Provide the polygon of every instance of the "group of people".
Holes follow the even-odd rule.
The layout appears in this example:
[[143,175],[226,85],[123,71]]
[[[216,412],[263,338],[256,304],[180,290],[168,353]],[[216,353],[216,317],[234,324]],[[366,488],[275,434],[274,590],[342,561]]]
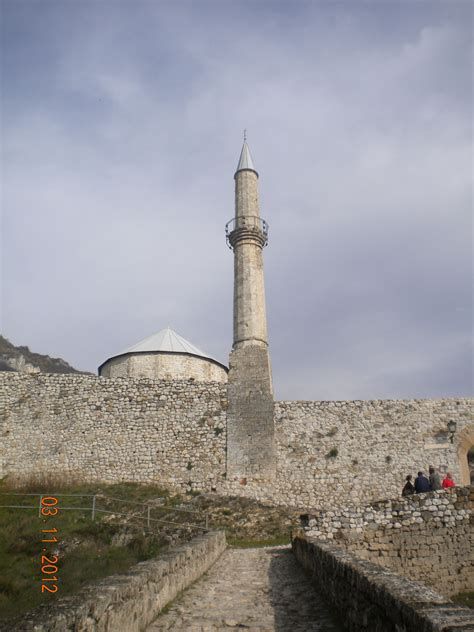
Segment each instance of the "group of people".
[[441,482],[441,477],[433,466],[429,466],[429,478],[424,475],[422,471],[419,471],[413,485],[412,480],[412,475],[407,475],[405,485],[402,491],[402,496],[408,496],[417,493],[421,493],[454,487],[455,485],[451,473],[447,472],[445,477]]

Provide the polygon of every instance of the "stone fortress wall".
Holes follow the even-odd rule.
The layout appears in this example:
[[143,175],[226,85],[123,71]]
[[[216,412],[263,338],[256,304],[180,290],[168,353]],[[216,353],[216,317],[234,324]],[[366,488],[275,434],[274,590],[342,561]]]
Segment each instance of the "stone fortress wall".
[[[308,508],[331,507],[335,504],[358,506],[375,499],[399,496],[405,481],[405,476],[410,473],[415,475],[420,468],[426,472],[431,463],[442,472],[451,471],[457,483],[461,482],[460,461],[457,448],[460,441],[468,432],[474,442],[474,400],[460,399],[341,401],[292,401],[275,402],[275,435],[277,443],[277,494],[282,501],[289,504],[296,495],[300,500],[299,504]],[[458,423],[454,444],[450,443],[447,430],[448,419],[453,419]]]
[[[275,402],[276,477],[269,482],[241,478],[226,479],[226,415],[228,406],[226,384],[188,380],[165,380],[105,378],[83,375],[30,375],[0,372],[0,477],[8,475],[16,479],[56,475],[77,480],[112,482],[121,481],[159,482],[175,488],[203,490],[242,495],[277,504],[319,509],[348,505],[355,506],[377,499],[398,496],[406,474],[432,464],[444,471],[452,470],[455,481],[460,482],[459,445],[472,430],[473,401],[466,399],[330,402]],[[446,426],[448,419],[456,419],[458,427],[454,443],[449,443]]]
[[124,480],[148,483],[158,480],[177,488],[193,480],[194,486],[213,486],[225,471],[225,425],[226,385],[188,381],[155,381],[146,379],[100,378],[89,376],[44,375],[27,376],[13,373],[0,376],[1,435],[0,452],[0,477],[8,474],[20,479],[37,475],[52,478],[56,475],[77,480],[112,482]]

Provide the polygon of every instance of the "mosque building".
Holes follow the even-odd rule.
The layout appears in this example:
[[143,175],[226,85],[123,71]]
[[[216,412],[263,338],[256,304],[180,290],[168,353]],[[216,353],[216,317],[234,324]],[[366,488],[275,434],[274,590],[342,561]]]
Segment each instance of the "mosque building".
[[198,348],[168,327],[143,340],[121,352],[107,359],[98,369],[99,376],[106,377],[144,378],[173,380],[178,379],[193,379],[197,381],[209,382],[213,381],[223,383],[227,382],[227,367]]

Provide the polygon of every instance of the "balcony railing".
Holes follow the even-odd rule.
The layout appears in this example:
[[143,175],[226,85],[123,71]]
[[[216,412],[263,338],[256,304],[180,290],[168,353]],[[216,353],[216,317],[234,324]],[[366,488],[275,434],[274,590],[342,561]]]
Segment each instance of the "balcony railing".
[[251,233],[254,232],[258,233],[260,238],[263,238],[263,247],[268,244],[268,231],[269,227],[267,222],[263,219],[257,216],[238,216],[229,221],[225,226],[226,242],[229,248],[232,249],[230,238],[230,236],[234,231],[242,229]]

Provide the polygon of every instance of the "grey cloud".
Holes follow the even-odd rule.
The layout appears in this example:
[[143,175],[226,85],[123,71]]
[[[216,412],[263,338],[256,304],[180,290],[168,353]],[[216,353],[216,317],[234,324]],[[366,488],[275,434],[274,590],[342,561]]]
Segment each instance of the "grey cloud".
[[233,213],[233,176],[244,126],[249,129],[250,143],[260,175],[262,214],[270,223],[270,242],[265,258],[271,353],[278,398],[363,398],[468,394],[473,371],[468,361],[471,324],[470,236],[472,193],[469,173],[471,124],[469,7],[447,10],[435,3],[389,5],[384,12],[371,5],[303,3],[289,13],[279,4],[220,6],[200,2],[200,10],[163,3],[138,2],[133,5],[101,3],[87,8],[47,2],[41,20],[34,5],[9,6],[3,29],[11,31],[4,72],[3,237],[3,332],[13,340],[93,371],[106,357],[167,325],[225,362],[232,337],[232,256],[225,246],[223,226]]

